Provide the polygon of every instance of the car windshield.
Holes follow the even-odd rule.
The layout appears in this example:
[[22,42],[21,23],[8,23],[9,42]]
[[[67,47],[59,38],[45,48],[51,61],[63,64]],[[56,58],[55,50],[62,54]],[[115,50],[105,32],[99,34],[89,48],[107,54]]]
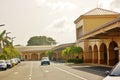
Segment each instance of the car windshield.
[[110,76],[120,76],[120,63],[118,63],[113,69],[110,74]]
[[49,60],[49,58],[47,57],[43,57],[42,60]]
[[7,63],[11,62],[9,61],[11,60],[6,60]]
[[0,63],[4,63],[3,59],[2,61],[1,59]]

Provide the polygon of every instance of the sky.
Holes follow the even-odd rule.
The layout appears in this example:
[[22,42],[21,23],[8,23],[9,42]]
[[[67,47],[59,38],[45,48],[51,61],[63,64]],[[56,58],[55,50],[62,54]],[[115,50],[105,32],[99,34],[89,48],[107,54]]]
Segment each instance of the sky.
[[95,8],[101,8],[118,12],[120,12],[120,4],[119,6],[120,0],[0,0],[0,24],[5,24],[5,26],[1,27],[0,28],[0,32],[4,31],[2,30],[7,30],[7,32],[11,32],[12,33],[7,35],[10,37],[16,37],[14,40],[14,45],[27,45],[27,41],[31,38],[29,37],[38,36],[44,36],[51,37],[56,40],[57,43],[60,44],[72,43],[76,41],[76,30],[74,22],[78,17],[86,12]]

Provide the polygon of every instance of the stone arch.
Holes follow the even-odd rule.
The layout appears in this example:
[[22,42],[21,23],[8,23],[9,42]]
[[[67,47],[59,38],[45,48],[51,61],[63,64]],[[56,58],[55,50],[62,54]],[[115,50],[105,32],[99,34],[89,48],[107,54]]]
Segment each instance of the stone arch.
[[89,46],[88,51],[88,58],[90,63],[92,63],[92,48],[93,47]]
[[98,49],[97,45],[94,45],[94,57],[93,60],[94,58],[93,62],[95,63],[98,63]]
[[107,48],[105,44],[103,42],[100,46],[100,64],[104,64],[107,65],[107,61],[108,57],[107,52]]
[[38,60],[38,54],[33,53],[32,55],[31,53],[31,60]]
[[26,56],[25,54],[24,59],[27,60],[28,58],[27,54]]
[[114,49],[117,48],[118,48],[118,44],[114,41],[111,41],[110,45],[109,43],[109,65],[113,66],[114,65],[119,61],[119,57],[118,59],[119,56],[119,52],[118,49]]

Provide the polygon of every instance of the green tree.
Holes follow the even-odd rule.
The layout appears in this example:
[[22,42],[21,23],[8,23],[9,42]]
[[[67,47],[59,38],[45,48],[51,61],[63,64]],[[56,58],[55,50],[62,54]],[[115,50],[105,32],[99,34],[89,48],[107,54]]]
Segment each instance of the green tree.
[[82,48],[81,47],[73,46],[71,48],[71,53],[74,54],[78,54],[78,55],[82,53]]
[[53,52],[49,50],[50,51],[46,51],[45,53],[47,57],[48,56],[50,60],[52,58]]
[[6,60],[7,58],[5,54],[4,53],[0,53],[0,59],[2,59]]
[[36,45],[49,45],[56,44],[56,41],[50,37],[42,36],[35,36],[33,37],[32,37],[28,40],[27,45],[27,46]]
[[63,50],[62,51],[62,55],[64,56],[68,56],[68,58],[73,58],[74,54],[78,54],[78,55],[82,53],[82,48],[81,47],[73,46],[72,47],[68,47]]
[[71,52],[71,47],[68,47],[63,50],[62,51],[62,55],[68,57],[66,58],[71,58],[70,54],[71,54],[70,50]]

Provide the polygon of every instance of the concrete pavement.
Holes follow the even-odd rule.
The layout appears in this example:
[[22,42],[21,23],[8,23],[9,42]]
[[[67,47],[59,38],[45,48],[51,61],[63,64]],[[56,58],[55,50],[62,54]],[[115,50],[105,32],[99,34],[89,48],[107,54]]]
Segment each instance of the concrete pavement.
[[78,65],[71,66],[67,64],[63,63],[51,63],[51,65],[45,65],[41,66],[40,63],[40,61],[25,61],[21,63],[11,69],[9,69],[5,71],[0,71],[0,80],[102,80],[104,78],[103,71],[96,70],[88,68],[91,67],[86,65],[82,66],[76,66]]

